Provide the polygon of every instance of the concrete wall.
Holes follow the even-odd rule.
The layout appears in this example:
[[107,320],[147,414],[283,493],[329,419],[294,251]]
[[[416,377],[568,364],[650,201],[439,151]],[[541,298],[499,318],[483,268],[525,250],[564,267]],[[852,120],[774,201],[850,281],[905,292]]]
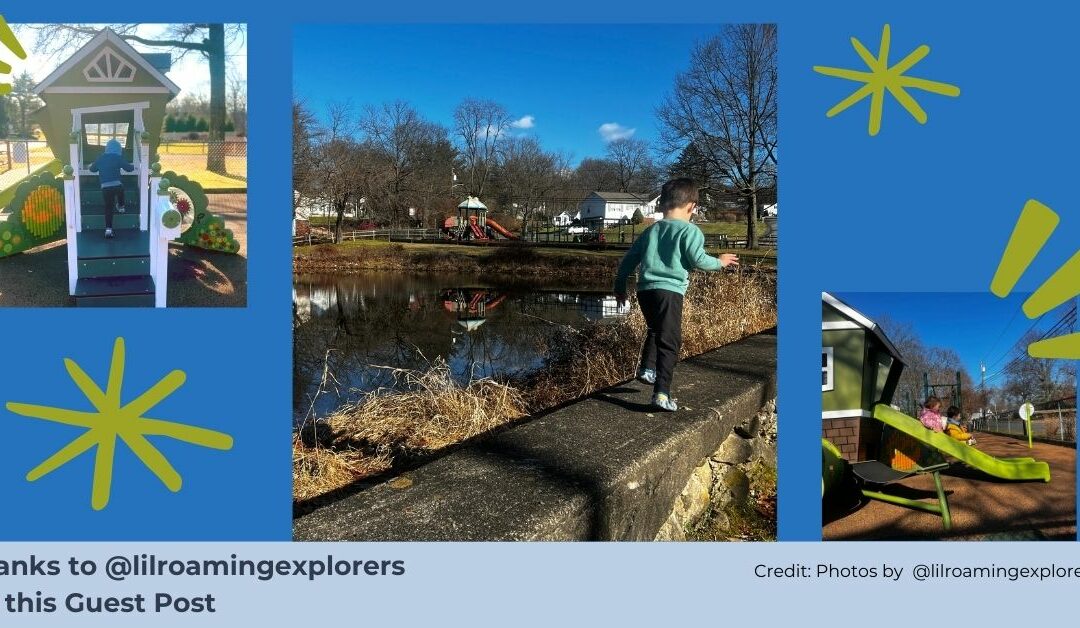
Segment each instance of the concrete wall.
[[427,464],[376,485],[342,492],[333,502],[294,520],[294,537],[298,540],[440,540],[445,541],[516,540],[654,540],[666,523],[696,469],[720,450],[735,428],[757,415],[776,395],[776,331],[760,334],[679,363],[673,389],[682,407],[675,413],[658,412],[649,406],[650,388],[633,380],[605,390],[570,405],[493,434],[476,439]]

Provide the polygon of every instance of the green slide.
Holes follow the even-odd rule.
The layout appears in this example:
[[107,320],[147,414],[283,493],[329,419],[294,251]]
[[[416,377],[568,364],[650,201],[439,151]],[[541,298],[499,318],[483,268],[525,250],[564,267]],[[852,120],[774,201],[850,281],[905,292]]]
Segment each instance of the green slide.
[[962,442],[956,440],[942,433],[935,432],[924,427],[919,421],[896,410],[885,404],[879,404],[874,407],[874,418],[949,456],[956,458],[968,465],[994,477],[1009,480],[1034,480],[1051,481],[1048,463],[1030,458],[996,458]]

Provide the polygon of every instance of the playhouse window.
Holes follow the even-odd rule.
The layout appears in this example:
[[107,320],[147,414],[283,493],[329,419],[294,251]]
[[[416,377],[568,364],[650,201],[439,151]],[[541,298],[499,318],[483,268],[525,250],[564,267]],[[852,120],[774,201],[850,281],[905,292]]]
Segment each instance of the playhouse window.
[[126,148],[129,129],[129,123],[125,122],[118,122],[116,123],[88,123],[84,125],[85,136],[87,144],[91,146],[105,146],[112,139],[116,139],[120,144],[122,148]]
[[821,366],[822,374],[822,391],[829,391],[834,389],[834,384],[833,347],[824,347],[822,350],[822,362]]

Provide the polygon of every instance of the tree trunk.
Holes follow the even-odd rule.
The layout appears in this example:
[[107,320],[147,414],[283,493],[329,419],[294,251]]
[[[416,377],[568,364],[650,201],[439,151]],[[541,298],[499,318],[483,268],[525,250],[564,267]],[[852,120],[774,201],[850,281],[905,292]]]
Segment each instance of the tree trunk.
[[343,226],[344,214],[347,203],[343,201],[337,204],[335,208],[336,217],[334,235],[334,242],[339,245],[343,240]]
[[210,73],[210,114],[207,161],[207,170],[222,174],[226,174],[226,166],[224,150],[224,132],[226,112],[226,65],[224,24],[210,24],[208,27],[207,54]]
[[750,249],[756,248],[757,244],[756,224],[757,220],[757,193],[756,188],[751,187],[748,199],[749,201],[747,231],[747,248]]

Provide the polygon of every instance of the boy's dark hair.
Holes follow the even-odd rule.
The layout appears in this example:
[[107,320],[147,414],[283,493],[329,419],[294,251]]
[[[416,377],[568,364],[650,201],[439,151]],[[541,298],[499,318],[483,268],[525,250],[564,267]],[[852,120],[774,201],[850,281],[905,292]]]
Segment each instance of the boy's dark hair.
[[946,414],[948,418],[953,418],[959,416],[961,413],[961,409],[955,405],[951,405],[947,410]]
[[928,397],[924,404],[924,408],[931,409],[935,405],[941,405],[941,400],[935,396],[931,395],[932,396]]
[[697,183],[693,180],[688,178],[678,178],[667,181],[663,184],[659,200],[659,210],[663,212],[673,208],[685,205],[689,203],[697,203],[699,199],[699,191]]

